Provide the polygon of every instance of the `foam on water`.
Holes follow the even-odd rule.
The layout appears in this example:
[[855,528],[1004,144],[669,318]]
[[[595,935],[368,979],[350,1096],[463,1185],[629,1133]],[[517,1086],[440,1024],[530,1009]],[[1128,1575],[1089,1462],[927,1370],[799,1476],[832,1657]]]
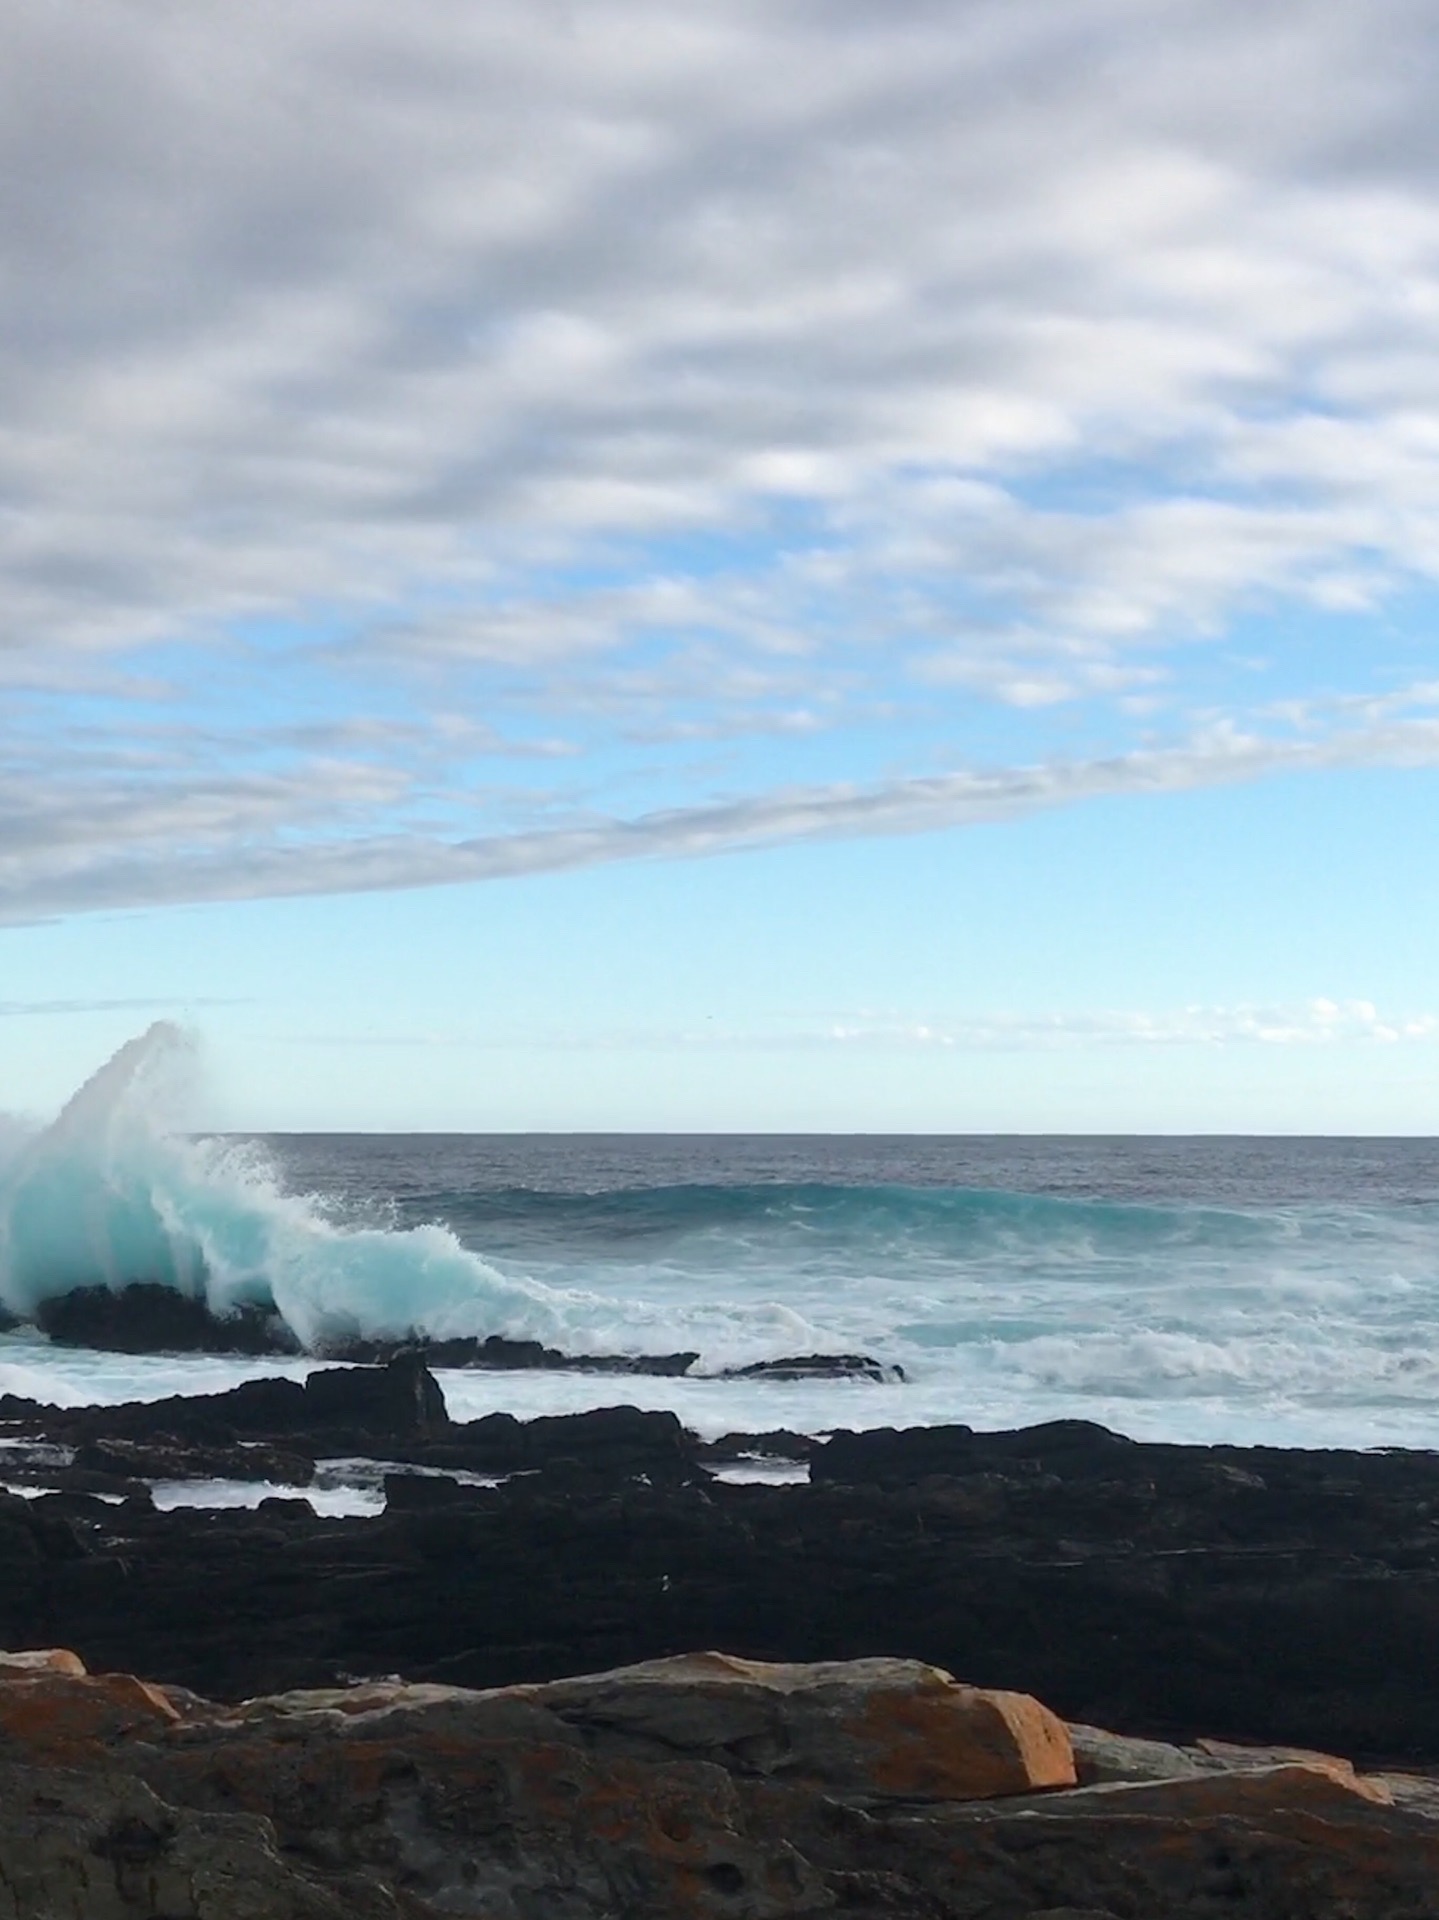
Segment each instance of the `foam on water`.
[[357,1334],[400,1337],[411,1331],[438,1336],[494,1332],[553,1339],[564,1329],[564,1306],[543,1285],[503,1277],[437,1224],[397,1231],[349,1226],[328,1217],[312,1197],[283,1193],[265,1156],[256,1147],[185,1138],[168,1123],[172,1091],[189,1064],[191,1043],[179,1028],[160,1022],[126,1045],[75,1095],[52,1126],[23,1145],[0,1174],[0,1301],[24,1317],[44,1300],[82,1286],[159,1281],[223,1314],[249,1304],[275,1309],[305,1348]]
[[[1355,1445],[1439,1445],[1439,1145],[1421,1142],[784,1142],[314,1138],[260,1146],[190,1139],[171,1124],[167,1090],[188,1056],[183,1037],[162,1026],[129,1045],[0,1171],[0,1296],[21,1310],[73,1284],[162,1278],[214,1307],[271,1303],[306,1344],[352,1334],[528,1334],[577,1353],[699,1350],[690,1378],[454,1373],[441,1377],[457,1418],[503,1409],[525,1416],[616,1403],[672,1408],[701,1434],[965,1420],[986,1427],[1081,1415],[1145,1438]],[[216,1389],[257,1373],[305,1373],[307,1363],[62,1352],[25,1333],[0,1338],[0,1390],[53,1401],[114,1400]],[[906,1384],[721,1379],[723,1368],[785,1353],[862,1350],[905,1367]]]

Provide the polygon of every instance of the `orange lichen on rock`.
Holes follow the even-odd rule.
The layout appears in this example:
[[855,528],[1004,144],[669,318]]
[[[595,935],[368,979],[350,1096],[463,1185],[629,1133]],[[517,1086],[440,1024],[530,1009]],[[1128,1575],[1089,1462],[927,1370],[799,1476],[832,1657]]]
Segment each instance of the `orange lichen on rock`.
[[134,1734],[153,1734],[178,1721],[178,1714],[159,1689],[130,1675],[74,1676],[65,1672],[43,1672],[10,1678],[0,1688],[0,1757],[59,1765],[93,1766],[99,1751]]
[[42,1673],[53,1673],[74,1677],[83,1677],[88,1672],[85,1664],[77,1654],[67,1649],[52,1648],[22,1651],[0,1650],[0,1681]]
[[1028,1694],[964,1687],[931,1668],[937,1684],[918,1684],[907,1690],[874,1690],[852,1731],[868,1746],[875,1791],[889,1796],[947,1800],[985,1799],[1076,1785],[1076,1770],[1067,1727],[1055,1714]]
[[946,1799],[988,1798],[1075,1785],[1076,1775],[1068,1728],[1057,1716],[1028,1695],[980,1689],[958,1683],[942,1669],[914,1660],[875,1658],[841,1662],[768,1663],[711,1652],[664,1659],[524,1690],[528,1698],[574,1724],[714,1761],[743,1773],[761,1773],[879,1797]]

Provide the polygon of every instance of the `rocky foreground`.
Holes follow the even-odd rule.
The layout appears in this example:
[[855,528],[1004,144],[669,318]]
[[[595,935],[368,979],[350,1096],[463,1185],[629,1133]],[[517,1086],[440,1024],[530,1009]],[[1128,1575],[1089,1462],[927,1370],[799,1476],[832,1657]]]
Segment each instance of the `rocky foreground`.
[[770,1665],[703,1653],[555,1683],[483,1691],[390,1682],[253,1699],[229,1708],[121,1674],[89,1676],[72,1653],[0,1656],[0,1917],[16,1920],[384,1920],[463,1914],[496,1920],[780,1920],[780,1916],[919,1920],[1419,1920],[1439,1914],[1439,1789],[1423,1778],[1366,1776],[1326,1755],[1133,1741],[1065,1723],[1029,1696],[964,1687],[933,1667],[888,1658],[829,1665]]
[[[544,1420],[450,1422],[438,1384],[415,1356],[142,1406],[59,1409],[0,1399],[0,1616],[0,1645],[73,1647],[71,1659],[0,1683],[0,1917],[475,1913],[496,1920],[709,1915],[903,1914],[929,1920],[1111,1917],[1115,1920],[1439,1920],[1439,1526],[1439,1456],[1141,1445],[1082,1422],[987,1434],[956,1427],[837,1435],[749,1434],[705,1445],[669,1415],[624,1408]],[[216,1476],[282,1488],[252,1510],[158,1509],[154,1486]],[[340,1472],[369,1477],[373,1518],[321,1519],[302,1495]],[[734,1484],[739,1469],[808,1475],[804,1484]]]

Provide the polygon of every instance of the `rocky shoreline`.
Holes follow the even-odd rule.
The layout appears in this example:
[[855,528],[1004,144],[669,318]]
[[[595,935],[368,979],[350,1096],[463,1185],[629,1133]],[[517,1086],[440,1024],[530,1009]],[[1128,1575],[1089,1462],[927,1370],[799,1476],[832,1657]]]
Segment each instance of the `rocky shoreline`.
[[1439,1910],[1439,1784],[1411,1774],[1366,1775],[1332,1755],[1201,1743],[1179,1748],[1068,1724],[1029,1695],[963,1686],[932,1666],[886,1658],[823,1664],[768,1664],[707,1652],[543,1684],[484,1691],[389,1682],[255,1698],[228,1707],[122,1673],[92,1675],[69,1649],[0,1655],[0,1914],[7,1920],[431,1920],[447,1914],[521,1920],[1151,1920],[1430,1920]]
[[[41,1299],[28,1323],[0,1306],[0,1333],[30,1324],[56,1346],[126,1353],[199,1353],[252,1357],[297,1357],[306,1352],[292,1330],[273,1309],[247,1304],[220,1315],[211,1311],[202,1299],[160,1282],[138,1281],[116,1289],[102,1284],[79,1285]],[[671,1378],[686,1376],[701,1358],[697,1350],[662,1353],[569,1353],[534,1340],[497,1335],[432,1338],[411,1332],[399,1338],[331,1337],[313,1357],[347,1364],[384,1364],[401,1353],[418,1354],[431,1367],[493,1371],[558,1371]],[[847,1377],[879,1381],[904,1379],[903,1369],[866,1355],[833,1353],[781,1357],[724,1370],[719,1377],[792,1379]]]
[[[1384,1776],[1439,1771],[1439,1455],[1144,1445],[1080,1421],[993,1434],[960,1426],[836,1435],[743,1434],[704,1444],[669,1414],[625,1408],[522,1422],[503,1414],[454,1423],[421,1355],[338,1369],[150,1404],[59,1409],[0,1399],[0,1599],[0,1645],[69,1647],[92,1672],[148,1675],[180,1717],[163,1751],[192,1738],[189,1698],[219,1701],[203,1724],[236,1726],[233,1703],[320,1690],[327,1703],[274,1711],[266,1739],[294,1760],[316,1713],[331,1732],[373,1711],[394,1728],[424,1702],[465,1700],[689,1656],[705,1646],[780,1668],[883,1659],[959,1675],[974,1688],[1033,1697],[1068,1727],[1110,1727],[1127,1770],[1169,1768],[1162,1807],[1127,1798],[1121,1846],[1113,1807],[1079,1799],[984,1814],[872,1808],[830,1793],[778,1809],[794,1782],[770,1780],[763,1814],[814,1869],[803,1904],[774,1905],[711,1885],[701,1904],[663,1906],[656,1892],[543,1904],[534,1889],[448,1903],[344,1911],[481,1913],[500,1920],[635,1913],[899,1913],[998,1920],[1068,1907],[1133,1920],[1169,1915],[1439,1917],[1439,1837],[1417,1786],[1396,1813],[1342,1778],[1254,1787],[1255,1746],[1346,1754]],[[1077,1866],[1070,1895],[1005,1905],[991,1877],[1026,1836],[1057,1859],[1126,1858],[1136,1888],[1092,1898]],[[208,1477],[275,1489],[251,1508],[162,1507],[152,1489]],[[342,1469],[369,1477],[370,1517],[323,1518],[302,1492]],[[1224,1905],[1196,1837],[1236,1821],[1241,1893]],[[1145,1850],[1166,1820],[1190,1837],[1172,1845],[1199,1878],[1165,1880]],[[173,1767],[125,1768],[168,1806],[211,1807],[177,1792]],[[1218,1741],[1245,1747],[1245,1806],[1211,1801],[1231,1772]],[[986,1904],[945,1881],[957,1850],[982,1861]],[[1355,1890],[1326,1853],[1334,1829],[1369,1862]],[[254,1783],[273,1762],[248,1755],[244,1806],[288,1832]],[[1430,1879],[1383,1878],[1411,1840]],[[870,1871],[902,1882],[905,1898],[855,1891]],[[170,1908],[55,1906],[55,1913],[170,1912]]]

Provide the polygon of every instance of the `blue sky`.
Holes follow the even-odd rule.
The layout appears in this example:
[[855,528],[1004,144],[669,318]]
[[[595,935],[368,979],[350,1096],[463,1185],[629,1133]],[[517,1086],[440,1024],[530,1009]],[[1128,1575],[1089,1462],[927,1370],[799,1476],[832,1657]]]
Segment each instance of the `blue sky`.
[[209,9],[65,0],[0,22],[0,280],[0,1108],[43,1114],[138,1026],[179,1016],[207,1041],[206,1121],[256,1127],[1439,1131],[1439,994],[1430,872],[1439,768],[1439,176],[1432,21],[1421,6],[1086,0],[724,0],[717,6],[340,1]]

